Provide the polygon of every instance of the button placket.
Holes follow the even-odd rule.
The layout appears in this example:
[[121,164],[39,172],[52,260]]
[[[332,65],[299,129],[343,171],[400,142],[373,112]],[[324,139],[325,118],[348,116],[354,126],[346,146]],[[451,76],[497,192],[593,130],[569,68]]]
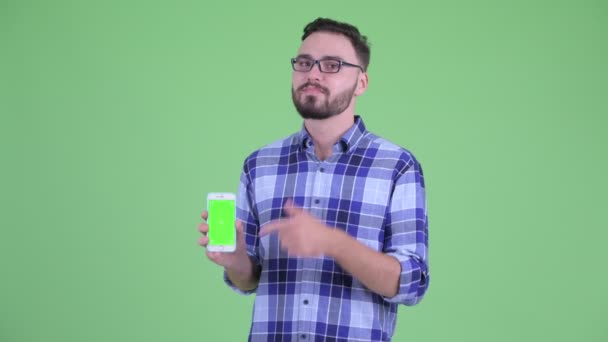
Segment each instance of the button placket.
[[[300,286],[298,305],[299,317],[305,321],[299,321],[298,328],[300,333],[299,338],[302,341],[310,339],[310,337],[307,333],[314,330],[314,324],[312,327],[310,322],[313,320],[314,310],[314,302],[311,297],[315,292],[313,283],[319,280],[315,270],[319,269],[318,268],[317,260],[313,258],[304,258],[302,261],[303,270],[302,275],[303,279],[307,279],[310,281],[302,282]],[[307,195],[309,198],[310,213],[318,218],[323,219],[324,214],[324,210],[318,206],[328,194],[328,190],[326,185],[327,179],[327,168],[322,161],[314,161],[315,166],[311,168],[311,183],[310,191]]]

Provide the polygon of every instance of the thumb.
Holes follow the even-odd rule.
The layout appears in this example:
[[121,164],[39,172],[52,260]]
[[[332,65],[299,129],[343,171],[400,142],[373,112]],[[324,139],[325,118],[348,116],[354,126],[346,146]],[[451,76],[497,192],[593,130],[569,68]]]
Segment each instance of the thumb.
[[237,219],[235,224],[237,240],[241,235],[242,237],[244,234],[243,224],[242,221],[238,220]]

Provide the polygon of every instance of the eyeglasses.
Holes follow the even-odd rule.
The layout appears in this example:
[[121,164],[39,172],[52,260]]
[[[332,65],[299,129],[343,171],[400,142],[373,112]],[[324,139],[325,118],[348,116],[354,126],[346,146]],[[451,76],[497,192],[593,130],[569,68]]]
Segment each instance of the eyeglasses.
[[345,62],[341,60],[329,58],[320,60],[316,60],[308,57],[297,57],[291,59],[291,63],[294,71],[302,72],[306,72],[311,71],[315,64],[318,65],[320,72],[327,73],[335,73],[339,72],[342,66],[354,67],[358,68],[363,72],[365,71],[361,66]]

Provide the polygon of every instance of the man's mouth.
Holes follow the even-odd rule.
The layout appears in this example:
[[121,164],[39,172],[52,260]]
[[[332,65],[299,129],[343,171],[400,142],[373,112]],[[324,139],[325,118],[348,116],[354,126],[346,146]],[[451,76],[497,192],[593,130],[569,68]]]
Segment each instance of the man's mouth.
[[300,86],[300,91],[306,93],[319,93],[326,94],[327,92],[327,90],[325,88],[318,86],[310,84],[306,84],[301,87]]

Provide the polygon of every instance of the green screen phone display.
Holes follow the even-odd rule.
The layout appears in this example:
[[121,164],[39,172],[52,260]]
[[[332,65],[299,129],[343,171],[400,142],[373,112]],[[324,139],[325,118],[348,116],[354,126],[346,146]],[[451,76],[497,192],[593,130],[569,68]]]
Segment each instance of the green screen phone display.
[[208,222],[209,226],[209,245],[221,245],[226,246],[235,245],[235,200],[215,199],[211,199],[209,202],[209,218]]

